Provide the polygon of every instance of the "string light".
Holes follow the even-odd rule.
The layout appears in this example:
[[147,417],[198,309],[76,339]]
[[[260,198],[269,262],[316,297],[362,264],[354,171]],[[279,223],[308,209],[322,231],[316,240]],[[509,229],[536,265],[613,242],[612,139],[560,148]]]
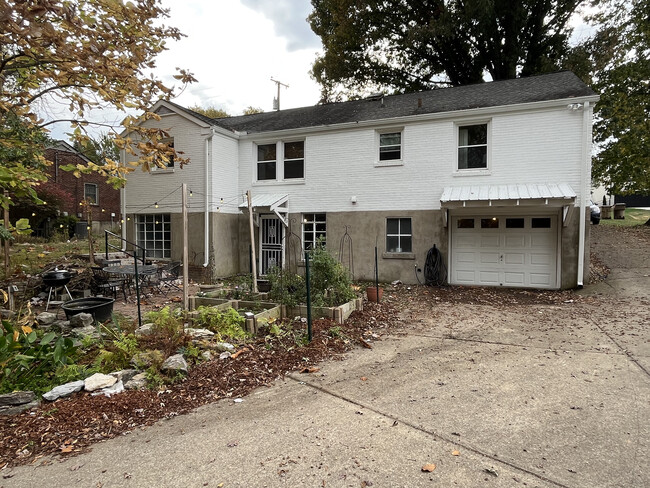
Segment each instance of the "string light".
[[192,197],[193,195],[193,193],[191,189],[190,188],[189,196]]
[[65,226],[62,224],[60,224],[60,228],[63,228]]
[[158,208],[159,207],[158,202],[155,202],[154,205],[155,208]]
[[121,219],[120,222],[121,223],[123,224],[124,223],[124,219]]
[[35,217],[36,215],[37,214],[33,212],[32,215],[32,217]]
[[104,212],[105,212],[105,210],[103,207],[101,211]]

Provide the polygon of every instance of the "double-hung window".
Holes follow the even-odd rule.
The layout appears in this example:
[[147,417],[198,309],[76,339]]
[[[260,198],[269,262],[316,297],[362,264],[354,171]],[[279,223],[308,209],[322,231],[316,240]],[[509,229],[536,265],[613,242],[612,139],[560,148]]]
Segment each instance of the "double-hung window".
[[379,162],[402,160],[402,132],[388,132],[379,134]]
[[304,141],[297,141],[295,142],[288,142],[284,143],[284,179],[300,179],[304,178]]
[[467,125],[458,127],[458,170],[488,169],[488,125],[486,124]]
[[408,253],[412,252],[412,233],[411,218],[388,218],[386,226],[386,252],[391,253]]
[[[174,166],[174,155],[165,154],[156,157],[156,163],[152,167],[152,171],[158,171],[173,170]],[[161,141],[161,144],[165,145],[170,148],[174,149],[174,138],[170,138]]]
[[276,166],[277,162],[276,155],[276,143],[271,144],[261,144],[257,145],[257,181],[270,180],[276,180]]
[[319,239],[326,240],[326,214],[322,213],[311,213],[307,214],[303,214],[303,242],[304,250],[309,250],[314,248]]
[[88,202],[93,205],[98,205],[98,184],[86,183],[84,185],[84,200]]

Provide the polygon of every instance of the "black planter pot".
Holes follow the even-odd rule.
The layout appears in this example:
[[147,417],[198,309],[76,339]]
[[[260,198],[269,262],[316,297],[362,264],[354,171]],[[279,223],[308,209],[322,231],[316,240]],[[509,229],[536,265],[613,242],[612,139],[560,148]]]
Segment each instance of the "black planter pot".
[[100,322],[104,322],[110,319],[113,310],[113,306],[115,299],[104,297],[88,297],[86,298],[81,298],[65,302],[62,306],[68,320],[73,316],[82,313],[87,313],[92,315],[95,321]]

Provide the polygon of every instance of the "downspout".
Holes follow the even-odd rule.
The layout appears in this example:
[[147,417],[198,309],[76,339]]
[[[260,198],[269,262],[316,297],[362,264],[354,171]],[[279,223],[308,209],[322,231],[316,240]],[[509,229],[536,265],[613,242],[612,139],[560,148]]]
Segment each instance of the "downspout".
[[203,267],[206,268],[209,264],[209,216],[210,206],[209,208],[210,194],[209,192],[210,188],[210,174],[209,147],[212,140],[212,135],[206,139],[205,148],[205,195],[204,197],[205,201],[204,220],[204,260]]
[[589,102],[585,101],[583,107],[582,147],[582,154],[581,175],[579,199],[579,239],[577,279],[577,285],[579,289],[583,288],[583,282],[585,255],[586,216],[587,175],[589,167],[590,169],[591,147],[591,111]]
[[[121,227],[122,247],[123,253],[126,249],[127,227],[126,202],[125,182],[120,189],[120,195],[121,217],[122,223]],[[121,164],[126,166],[126,152],[123,148],[121,151]]]

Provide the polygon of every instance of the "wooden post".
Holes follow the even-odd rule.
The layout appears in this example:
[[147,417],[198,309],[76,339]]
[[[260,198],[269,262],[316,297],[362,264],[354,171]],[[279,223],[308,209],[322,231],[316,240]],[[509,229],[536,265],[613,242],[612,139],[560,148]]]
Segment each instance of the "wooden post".
[[94,253],[94,245],[92,233],[93,222],[92,219],[92,212],[91,203],[89,199],[84,199],[84,203],[86,207],[87,213],[87,228],[89,244],[89,262],[91,266],[95,266]]
[[253,220],[252,201],[251,192],[249,189],[246,194],[247,196],[249,218],[250,236],[251,240],[252,260],[252,270],[253,290],[254,294],[258,292],[257,281],[256,252],[255,250],[254,231]]
[[188,246],[188,222],[187,199],[187,183],[182,183],[182,209],[183,231],[183,307],[187,312],[189,303],[189,285]]
[[[5,277],[7,279],[10,265],[9,240],[3,240],[4,254],[4,269]],[[4,226],[7,231],[9,230],[9,216],[8,203],[6,208],[4,210]],[[8,190],[4,190],[4,196],[6,201],[8,202],[9,198]]]

